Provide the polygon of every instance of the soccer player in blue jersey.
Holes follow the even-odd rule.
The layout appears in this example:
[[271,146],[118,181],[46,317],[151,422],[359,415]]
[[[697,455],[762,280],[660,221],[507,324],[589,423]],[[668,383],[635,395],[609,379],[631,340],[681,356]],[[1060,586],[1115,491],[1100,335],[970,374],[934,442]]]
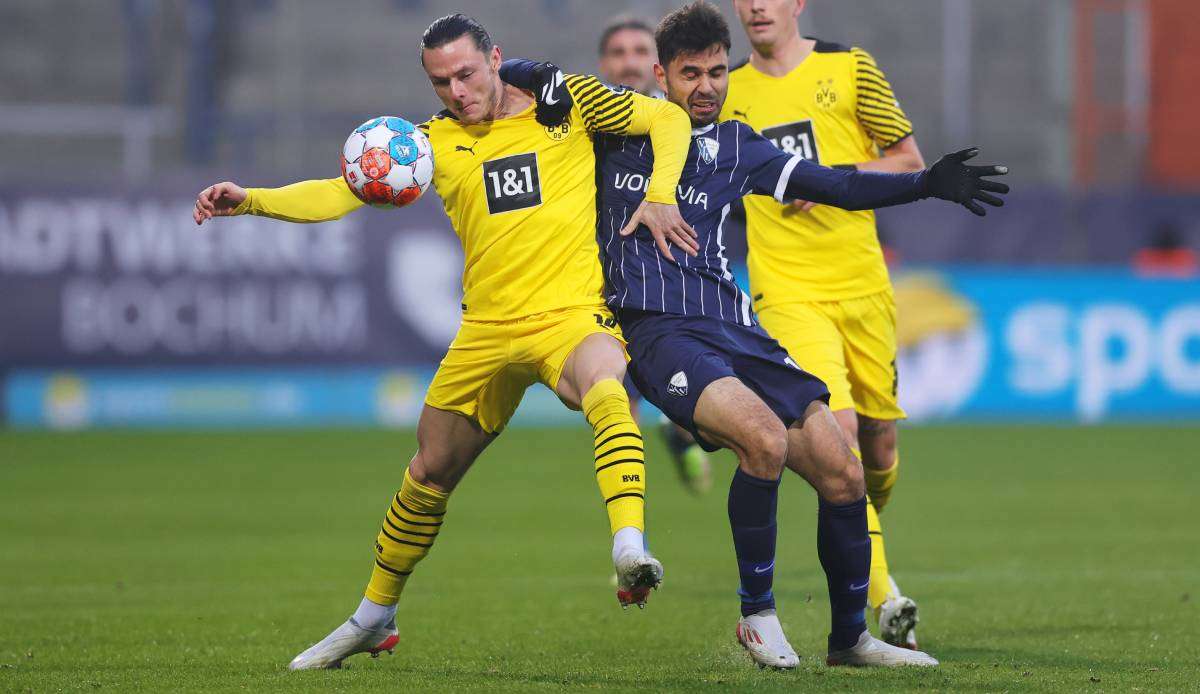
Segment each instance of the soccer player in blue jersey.
[[[864,619],[870,562],[863,469],[844,441],[828,406],[828,390],[821,381],[802,370],[779,344],[757,325],[750,299],[735,284],[724,253],[724,226],[732,201],[751,192],[854,209],[876,208],[936,197],[967,205],[979,201],[998,206],[1008,187],[982,177],[1007,173],[1005,167],[964,165],[975,149],[948,155],[928,170],[910,174],[886,174],[828,169],[781,151],[741,122],[717,122],[727,89],[730,37],[727,24],[717,10],[701,0],[667,15],[655,33],[660,62],[655,73],[668,98],[688,112],[695,130],[677,196],[683,216],[699,235],[694,242],[672,247],[665,238],[641,226],[628,235],[621,231],[641,207],[653,155],[646,137],[598,137],[599,212],[598,237],[607,284],[606,297],[628,340],[631,373],[641,393],[710,450],[732,449],[740,462],[729,489],[728,510],[739,571],[742,616],[736,630],[739,640],[759,665],[794,668],[799,660],[781,629],[772,592],[778,487],[784,466],[804,477],[819,494],[817,553],[827,577],[832,616],[827,662],[832,665],[937,665],[926,653],[894,647],[870,636]],[[565,94],[554,89],[561,79],[553,65],[509,60],[502,69],[502,79],[558,102]]]

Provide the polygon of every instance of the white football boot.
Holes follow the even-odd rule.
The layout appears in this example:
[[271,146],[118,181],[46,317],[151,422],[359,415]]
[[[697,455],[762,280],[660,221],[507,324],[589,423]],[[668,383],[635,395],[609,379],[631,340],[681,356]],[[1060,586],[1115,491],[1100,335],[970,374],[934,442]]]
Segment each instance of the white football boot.
[[786,638],[774,609],[768,609],[740,619],[737,624],[736,633],[738,641],[749,653],[754,661],[761,667],[770,667],[778,669],[791,669],[799,666],[799,658]]
[[341,667],[343,659],[358,653],[370,653],[373,658],[386,650],[390,655],[399,640],[394,620],[378,630],[369,630],[361,627],[351,618],[319,642],[296,656],[289,664],[289,670],[336,669]]
[[891,645],[918,650],[918,646],[915,628],[919,620],[917,603],[902,594],[894,580],[889,575],[890,590],[884,602],[875,609],[875,615],[878,620],[881,639]]
[[643,610],[650,591],[657,588],[662,582],[664,571],[662,564],[645,550],[628,549],[620,554],[614,563],[617,582],[617,598],[622,607],[627,609],[633,603]]
[[829,652],[826,661],[829,666],[899,667],[909,666],[932,667],[939,665],[938,661],[924,652],[893,646],[873,637],[868,631],[864,631],[855,645],[847,649]]

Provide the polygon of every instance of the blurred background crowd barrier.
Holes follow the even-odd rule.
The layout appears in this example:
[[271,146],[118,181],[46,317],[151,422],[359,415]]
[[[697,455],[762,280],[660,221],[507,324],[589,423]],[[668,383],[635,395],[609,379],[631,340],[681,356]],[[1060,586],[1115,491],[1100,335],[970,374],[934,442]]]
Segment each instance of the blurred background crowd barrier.
[[[0,7],[0,414],[10,425],[51,427],[366,424],[407,426],[415,421],[425,386],[458,323],[460,252],[435,195],[402,212],[361,211],[336,222],[305,227],[252,218],[225,219],[197,229],[189,215],[196,191],[220,179],[261,186],[337,174],[337,154],[348,130],[372,115],[395,114],[419,121],[440,108],[417,61],[417,39],[430,20],[455,9],[474,14],[509,55],[553,60],[569,71],[594,72],[595,42],[606,20],[621,12],[655,19],[678,3],[563,0],[363,0],[349,4],[299,0],[118,0],[101,3],[19,0]],[[950,205],[924,203],[880,214],[880,231],[894,266],[901,330],[900,393],[913,420],[1072,421],[1200,418],[1200,140],[1195,135],[1200,67],[1200,11],[1193,0],[854,0],[810,0],[803,27],[807,33],[869,48],[891,79],[927,158],[972,144],[1013,169],[1011,203],[981,222]],[[544,388],[531,392],[517,422],[576,421]],[[734,23],[734,57],[747,54],[745,38]]]

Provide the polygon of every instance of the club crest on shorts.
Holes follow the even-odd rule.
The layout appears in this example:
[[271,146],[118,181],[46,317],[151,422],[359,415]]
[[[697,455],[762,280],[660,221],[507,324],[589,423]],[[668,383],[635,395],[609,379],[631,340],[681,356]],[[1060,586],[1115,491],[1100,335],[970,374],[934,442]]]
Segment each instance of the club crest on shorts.
[[696,142],[700,157],[706,164],[713,164],[716,160],[719,149],[719,143],[714,139],[703,137],[697,137]]
[[669,394],[679,397],[683,397],[687,395],[688,391],[688,380],[685,372],[679,371],[672,376],[669,382],[667,390]]

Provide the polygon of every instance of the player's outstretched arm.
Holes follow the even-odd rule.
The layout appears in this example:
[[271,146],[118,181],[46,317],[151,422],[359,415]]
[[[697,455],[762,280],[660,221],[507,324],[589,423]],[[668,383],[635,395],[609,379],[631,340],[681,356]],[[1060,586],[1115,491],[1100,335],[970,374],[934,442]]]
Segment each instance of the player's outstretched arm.
[[232,182],[223,182],[206,188],[198,195],[192,218],[198,225],[213,217],[249,214],[297,223],[316,223],[337,219],[364,205],[350,190],[342,177],[329,179],[304,181],[279,188],[244,188]]
[[[931,168],[917,173],[893,174],[832,169],[794,158],[784,168],[774,192],[776,200],[802,199],[850,210],[875,209],[909,203],[921,199],[933,197],[959,203],[976,215],[985,216],[985,211],[979,202],[998,207],[1004,204],[999,196],[1009,192],[1009,186],[986,178],[1008,174],[1007,166],[969,166],[962,163],[978,154],[978,149],[972,148],[943,157]],[[755,187],[769,194],[759,181]]]

